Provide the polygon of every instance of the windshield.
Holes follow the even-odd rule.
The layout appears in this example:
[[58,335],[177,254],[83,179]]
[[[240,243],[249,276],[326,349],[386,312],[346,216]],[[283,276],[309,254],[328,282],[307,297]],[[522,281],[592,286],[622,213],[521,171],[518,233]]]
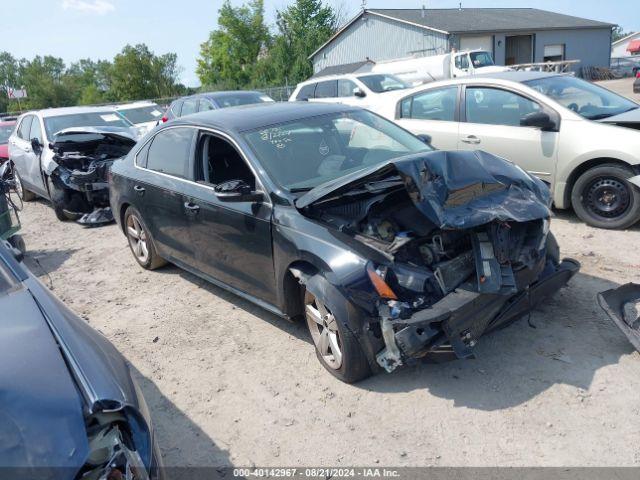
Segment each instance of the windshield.
[[8,143],[8,140],[11,134],[14,129],[15,125],[11,124],[13,125],[0,125],[0,144],[4,144]]
[[470,52],[469,55],[474,68],[480,68],[489,66],[493,66],[494,64],[493,60],[491,56],[488,52]]
[[599,86],[572,76],[552,76],[524,82],[525,84],[546,95],[585,118],[593,120],[602,119],[638,108],[637,104],[625,98]]
[[133,124],[113,111],[82,113],[50,117],[44,118],[44,124],[48,139],[51,139],[58,132],[67,128],[82,127],[95,127],[99,126],[120,127],[131,127]]
[[144,123],[157,121],[161,119],[162,115],[162,112],[157,105],[152,105],[146,106],[118,110],[119,113],[132,123],[136,125]]
[[229,94],[217,95],[212,99],[222,108],[245,105],[269,102],[275,101],[263,93],[246,93]]
[[380,74],[370,75],[356,77],[373,92],[380,93],[408,88],[410,86],[393,75]]
[[394,124],[367,111],[333,113],[279,124],[245,133],[244,136],[270,177],[282,187],[292,192],[309,190],[314,187],[352,172],[384,163],[390,159],[400,156],[432,149],[418,138]]

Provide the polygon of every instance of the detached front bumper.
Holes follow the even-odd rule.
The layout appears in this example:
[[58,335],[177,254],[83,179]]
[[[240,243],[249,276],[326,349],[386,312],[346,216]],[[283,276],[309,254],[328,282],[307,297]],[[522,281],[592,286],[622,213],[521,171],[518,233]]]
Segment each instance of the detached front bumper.
[[386,348],[377,354],[377,363],[389,372],[412,359],[422,358],[431,353],[450,352],[454,358],[468,358],[473,356],[472,349],[483,334],[509,324],[530,311],[546,297],[550,296],[567,283],[579,270],[580,264],[572,259],[564,259],[557,267],[548,261],[539,277],[526,288],[514,294],[509,295],[495,294],[484,294],[462,287],[457,289],[427,309],[417,311],[407,316],[398,302],[390,302],[379,309],[382,333]]
[[627,308],[628,305],[632,307],[640,304],[640,284],[628,283],[618,288],[605,291],[598,294],[598,302],[601,307],[630,341],[636,350],[640,352],[640,312],[631,308]]

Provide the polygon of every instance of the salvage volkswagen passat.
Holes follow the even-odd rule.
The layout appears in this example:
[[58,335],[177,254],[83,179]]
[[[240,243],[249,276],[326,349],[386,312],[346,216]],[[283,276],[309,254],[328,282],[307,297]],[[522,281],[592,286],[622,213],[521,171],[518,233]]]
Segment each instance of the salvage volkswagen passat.
[[168,261],[289,319],[304,315],[321,364],[334,375],[345,382],[356,382],[382,367],[388,371],[425,357],[469,358],[479,337],[520,317],[545,296],[560,289],[579,268],[575,260],[560,261],[557,244],[549,232],[550,198],[548,187],[513,164],[484,152],[440,152],[396,125],[368,111],[342,105],[281,103],[227,109],[197,114],[165,124],[139,143],[124,159],[114,161],[110,174],[111,207],[140,266],[154,270]]

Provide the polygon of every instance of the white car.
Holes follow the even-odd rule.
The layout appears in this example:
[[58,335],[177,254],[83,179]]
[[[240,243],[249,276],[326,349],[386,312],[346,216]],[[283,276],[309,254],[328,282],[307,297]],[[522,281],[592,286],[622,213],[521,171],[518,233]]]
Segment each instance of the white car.
[[390,92],[409,88],[410,85],[391,74],[377,73],[363,73],[361,74],[349,74],[318,77],[299,83],[289,99],[290,102],[297,101],[303,101],[333,103],[338,103],[365,108],[373,110],[384,101],[384,97]]
[[[76,157],[75,163],[72,157],[67,158],[76,170],[86,170],[88,154],[86,148],[93,148],[91,154],[107,158],[123,152],[121,143],[134,143],[138,135],[133,124],[118,114],[110,107],[66,107],[27,112],[18,118],[16,127],[8,141],[9,158],[13,165],[17,192],[21,199],[28,201],[40,196],[52,202],[57,217],[61,220],[71,219],[67,211],[76,205],[68,205],[69,199],[61,185],[56,185],[54,173],[59,166],[56,160],[58,153],[53,150],[58,132],[68,132],[76,129],[85,131],[88,126],[99,130],[93,143],[86,146],[87,134],[82,138],[82,133],[78,138],[85,140],[84,150],[80,151],[70,142],[73,151],[66,152]],[[91,180],[91,175],[98,175],[97,171],[91,170],[87,175],[87,180]]]
[[536,72],[506,72],[437,82],[380,97],[374,110],[415,134],[430,135],[432,146],[444,150],[483,150],[506,158],[550,184],[554,205],[560,209],[573,208],[578,216],[588,224],[602,228],[628,228],[640,219],[640,105],[599,86],[570,75]]
[[154,128],[161,121],[163,114],[163,109],[153,102],[147,101],[140,101],[142,102],[137,102],[114,106],[115,110],[123,116],[129,121],[138,127],[141,134],[144,135]]

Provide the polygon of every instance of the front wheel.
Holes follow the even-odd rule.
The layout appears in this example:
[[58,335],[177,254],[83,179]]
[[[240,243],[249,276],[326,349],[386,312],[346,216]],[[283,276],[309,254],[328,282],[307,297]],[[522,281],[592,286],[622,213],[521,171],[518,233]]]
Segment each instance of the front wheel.
[[35,200],[36,196],[34,193],[26,189],[23,184],[22,180],[15,166],[13,166],[13,175],[15,190],[18,196],[23,202],[27,202]]
[[304,298],[305,316],[308,328],[314,343],[317,357],[324,368],[341,381],[351,383],[361,380],[371,375],[371,371],[363,351],[354,335],[343,322],[334,315],[329,308],[309,291],[305,291]]
[[629,167],[615,164],[606,164],[589,169],[579,177],[572,189],[572,205],[578,217],[591,226],[608,229],[622,229],[630,227],[640,219],[640,191],[627,180],[635,175]]

